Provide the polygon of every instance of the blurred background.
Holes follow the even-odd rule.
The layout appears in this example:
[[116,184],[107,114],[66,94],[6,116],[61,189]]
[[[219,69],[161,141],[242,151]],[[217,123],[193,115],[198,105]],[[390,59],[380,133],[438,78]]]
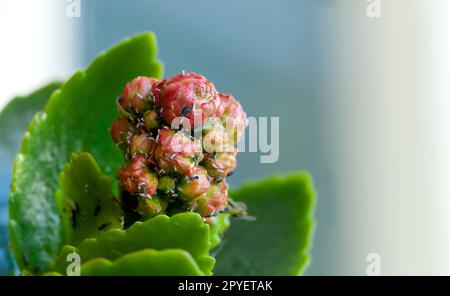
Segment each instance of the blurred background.
[[[377,253],[381,260],[381,273],[385,275],[450,274],[450,57],[450,0],[279,0],[228,1],[86,0],[0,0],[0,110],[12,96],[26,93],[46,82],[65,78],[78,68],[87,66],[96,55],[126,37],[142,31],[155,31],[159,44],[159,57],[165,65],[165,77],[184,70],[202,73],[214,82],[219,90],[234,93],[250,116],[276,116],[280,118],[280,157],[275,164],[261,164],[258,153],[240,153],[238,170],[230,180],[233,185],[276,173],[286,173],[296,170],[308,170],[313,177],[318,193],[316,215],[317,223],[309,275],[366,275],[368,253]],[[2,163],[0,186],[0,220],[3,244],[6,239],[6,198],[8,193],[11,163],[9,159],[1,158]],[[81,9],[78,15],[67,8],[78,1]],[[367,8],[381,3],[379,11]],[[0,254],[0,260],[6,260],[4,249]]]

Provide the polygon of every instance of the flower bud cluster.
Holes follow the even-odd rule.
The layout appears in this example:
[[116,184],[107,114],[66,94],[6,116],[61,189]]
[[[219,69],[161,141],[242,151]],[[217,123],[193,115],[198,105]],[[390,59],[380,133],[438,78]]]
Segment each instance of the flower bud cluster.
[[114,142],[124,151],[125,162],[117,173],[121,191],[123,204],[133,205],[127,209],[142,219],[146,219],[161,213],[171,213],[183,211],[194,211],[205,217],[210,217],[225,210],[228,202],[228,187],[225,179],[232,174],[237,164],[236,156],[237,152],[236,145],[246,126],[246,115],[240,103],[231,95],[219,93],[213,84],[203,76],[195,73],[182,73],[160,81],[153,78],[139,77],[128,83],[116,102],[120,117],[112,124],[111,135]]

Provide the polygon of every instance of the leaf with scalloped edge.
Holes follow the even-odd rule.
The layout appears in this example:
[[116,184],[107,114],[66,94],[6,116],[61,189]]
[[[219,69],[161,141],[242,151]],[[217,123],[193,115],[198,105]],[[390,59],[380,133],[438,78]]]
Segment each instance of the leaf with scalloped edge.
[[315,202],[315,192],[310,176],[305,173],[295,173],[286,177],[276,176],[243,185],[230,194],[235,200],[245,202],[251,215],[257,217],[255,222],[235,220],[225,235],[222,248],[216,258],[217,262],[213,273],[217,275],[300,275],[309,263],[309,251],[311,247],[314,227],[314,221],[313,217]]
[[15,161],[13,179],[9,201],[10,209],[10,237],[16,260],[21,270],[26,269],[33,273],[45,272],[49,264],[53,261],[64,242],[61,229],[61,221],[56,208],[55,195],[58,184],[58,176],[71,154],[86,151],[93,155],[103,172],[111,178],[114,190],[117,188],[114,173],[123,161],[123,157],[110,138],[108,129],[118,114],[114,106],[116,98],[126,83],[137,76],[152,76],[160,79],[162,67],[156,58],[156,42],[153,34],[145,33],[126,40],[106,52],[100,54],[86,70],[77,72],[52,95],[44,111],[35,116],[23,140],[21,150]]
[[218,246],[219,246],[223,238],[223,236],[227,229],[229,228],[230,224],[230,215],[226,213],[222,213],[214,217],[211,217],[209,222],[208,223],[210,228],[210,232],[211,250],[214,250]]
[[7,275],[12,273],[13,265],[9,252],[8,243],[8,197],[12,175],[12,168],[15,155],[19,152],[21,140],[29,124],[35,113],[43,109],[46,103],[53,91],[59,88],[61,83],[57,82],[53,82],[32,92],[28,95],[15,97],[4,107],[0,113],[0,275]]
[[97,238],[90,238],[85,240],[76,248],[72,246],[64,246],[61,251],[53,269],[63,274],[67,265],[66,260],[68,254],[74,252],[79,254],[82,262],[86,262],[96,258],[102,258],[110,260],[115,260],[129,253],[145,249],[154,249],[158,250],[171,249],[181,249],[190,253],[204,274],[209,276],[216,260],[208,254],[211,245],[210,240],[209,226],[205,223],[199,215],[195,213],[186,212],[169,217],[165,215],[158,215],[144,222],[137,222],[129,228],[125,230],[112,229],[102,234]]
[[[204,275],[189,252],[179,249],[168,249],[159,251],[152,249],[145,249],[143,250],[127,254],[114,261],[102,258],[93,259],[85,263],[80,266],[80,275],[85,276],[175,276],[200,276]],[[61,276],[64,274],[54,271],[43,274],[46,276]]]
[[146,249],[127,254],[114,261],[102,258],[98,258],[81,265],[81,276],[118,276],[122,275],[131,276],[199,276],[204,275],[189,252],[179,249],[167,249],[163,250]]
[[93,157],[88,153],[83,152],[79,154],[73,154],[70,161],[65,166],[63,171],[60,175],[59,182],[59,188],[56,195],[58,210],[61,215],[64,237],[64,241],[68,244],[78,246],[85,238],[96,238],[102,233],[114,228],[123,229],[122,212],[119,201],[114,197],[109,179],[107,176],[101,174],[101,171]]

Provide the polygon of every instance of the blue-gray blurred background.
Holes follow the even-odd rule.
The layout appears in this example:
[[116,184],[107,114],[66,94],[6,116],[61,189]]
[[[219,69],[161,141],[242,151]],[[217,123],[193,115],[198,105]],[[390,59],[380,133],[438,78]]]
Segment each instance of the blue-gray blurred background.
[[[450,144],[448,140],[449,90],[449,2],[440,0],[425,1],[381,0],[380,18],[370,18],[367,13],[368,1],[362,0],[257,0],[249,1],[171,0],[167,1],[145,0],[81,0],[81,17],[72,19],[66,15],[68,1],[16,1],[0,0],[0,14],[29,13],[31,19],[24,27],[24,32],[42,24],[41,37],[28,44],[24,54],[30,57],[30,78],[21,84],[5,67],[0,67],[0,75],[11,87],[0,92],[0,103],[11,95],[55,78],[63,78],[79,67],[84,67],[100,52],[126,37],[142,31],[156,32],[159,46],[159,57],[164,63],[166,76],[183,71],[196,71],[213,80],[219,90],[235,94],[250,116],[276,116],[280,118],[280,158],[275,164],[260,164],[259,153],[242,153],[239,157],[239,168],[230,180],[233,185],[276,173],[286,173],[297,170],[308,170],[313,177],[318,193],[316,216],[318,222],[314,242],[312,262],[307,275],[366,274],[366,255],[377,252],[382,259],[382,274],[445,274],[450,272],[449,189],[447,184]],[[12,56],[13,46],[3,37],[0,55],[6,65],[17,68],[19,60]],[[7,195],[7,176],[2,175],[0,193],[2,197]],[[0,33],[13,35],[11,26],[2,26]],[[32,59],[34,50],[41,55]],[[20,7],[15,2],[29,3]],[[23,10],[34,9],[32,13]]]

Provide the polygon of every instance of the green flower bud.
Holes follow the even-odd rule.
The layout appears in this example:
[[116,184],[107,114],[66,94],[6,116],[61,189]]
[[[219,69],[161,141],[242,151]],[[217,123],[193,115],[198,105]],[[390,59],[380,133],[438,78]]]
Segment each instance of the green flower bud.
[[138,196],[138,204],[136,210],[136,212],[140,214],[145,220],[153,217],[165,211],[167,207],[168,203],[167,201],[163,199],[156,196]]
[[159,128],[161,125],[161,123],[158,114],[155,110],[146,111],[143,117],[144,125],[146,128],[146,129],[150,131],[150,130]]
[[168,193],[173,192],[175,191],[176,181],[175,179],[168,176],[164,176],[159,179],[158,190],[162,192]]

